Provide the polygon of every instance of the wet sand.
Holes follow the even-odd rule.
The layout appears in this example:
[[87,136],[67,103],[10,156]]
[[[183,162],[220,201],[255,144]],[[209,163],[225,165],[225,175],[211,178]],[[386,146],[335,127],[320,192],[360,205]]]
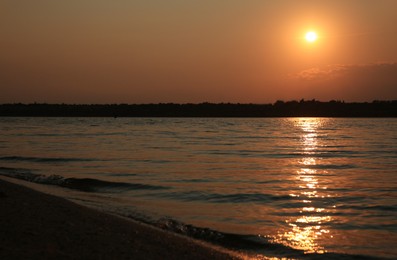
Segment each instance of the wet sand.
[[227,251],[193,239],[161,230],[151,226],[98,211],[79,205],[65,199],[46,194],[18,185],[0,179],[0,259],[239,259],[236,255],[232,255]]

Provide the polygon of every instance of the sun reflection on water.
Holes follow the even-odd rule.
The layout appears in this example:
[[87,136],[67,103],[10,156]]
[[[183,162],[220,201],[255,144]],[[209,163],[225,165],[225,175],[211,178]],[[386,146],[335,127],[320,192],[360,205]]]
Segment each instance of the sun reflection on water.
[[298,119],[292,119],[296,127],[300,128],[302,132],[300,140],[302,149],[302,153],[304,157],[295,162],[299,167],[295,174],[295,179],[298,186],[297,192],[289,194],[290,196],[300,198],[304,206],[297,212],[293,215],[299,215],[286,220],[288,228],[279,231],[277,236],[275,242],[284,244],[293,248],[303,250],[307,253],[324,253],[326,251],[319,241],[325,234],[331,233],[324,224],[331,221],[332,217],[327,215],[327,209],[318,205],[318,203],[314,203],[313,200],[317,202],[325,197],[322,192],[328,188],[320,184],[322,173],[328,173],[325,171],[318,172],[315,166],[320,163],[321,158],[313,156],[319,148],[318,139],[318,128],[323,124],[325,119],[311,118],[300,118]]

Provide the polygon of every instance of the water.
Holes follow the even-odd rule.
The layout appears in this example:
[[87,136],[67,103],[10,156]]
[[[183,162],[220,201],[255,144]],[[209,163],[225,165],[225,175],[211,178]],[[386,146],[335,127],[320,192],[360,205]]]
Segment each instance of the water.
[[55,184],[58,189],[67,192],[64,196],[114,212],[135,218],[169,229],[237,249],[244,249],[267,255],[300,257],[302,252],[315,255],[325,253],[338,258],[342,254],[396,258],[397,254],[395,243],[397,239],[397,119],[305,118],[220,119],[187,118],[0,118],[0,174],[12,176],[46,184]]

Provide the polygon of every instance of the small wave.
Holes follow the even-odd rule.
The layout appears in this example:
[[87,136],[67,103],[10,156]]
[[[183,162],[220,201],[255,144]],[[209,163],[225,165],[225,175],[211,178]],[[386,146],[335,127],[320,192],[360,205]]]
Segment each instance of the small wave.
[[392,224],[380,222],[377,224],[371,224],[367,223],[363,224],[357,224],[334,221],[331,221],[327,223],[331,225],[332,225],[335,230],[387,230],[391,232],[396,232],[397,230],[397,226],[396,224]]
[[257,184],[268,184],[279,183],[286,182],[286,180],[280,180],[274,179],[272,180],[256,181],[254,182]]
[[357,168],[357,166],[352,164],[320,164],[316,165],[311,165],[305,166],[305,168],[312,169],[346,169],[352,169]]
[[133,173],[110,173],[106,175],[109,175],[107,176],[120,177],[137,176],[137,174]]
[[264,203],[273,202],[279,200],[292,200],[296,199],[287,195],[275,195],[259,193],[249,193],[225,194],[209,193],[194,191],[189,191],[187,192],[180,192],[164,193],[154,194],[160,197],[165,198],[178,200],[185,201],[204,201],[208,203]]
[[132,183],[114,182],[105,181],[96,179],[86,178],[81,179],[77,178],[67,178],[61,183],[57,185],[72,189],[88,192],[97,192],[116,191],[139,190],[157,190],[166,189],[166,187],[161,186],[157,186],[145,184]]
[[172,180],[172,182],[183,183],[204,183],[217,182],[217,180],[209,179],[201,179],[197,178],[195,179],[184,179],[176,180]]
[[54,185],[71,189],[87,192],[121,192],[131,190],[159,190],[168,189],[168,187],[151,185],[145,184],[135,183],[113,182],[89,178],[65,178],[61,176],[57,175],[45,175],[33,173],[32,171],[25,169],[0,167],[0,174],[5,176],[25,180],[31,182],[42,184]]
[[263,157],[285,158],[303,158],[307,157],[320,158],[332,158],[347,157],[351,158],[358,157],[362,154],[361,153],[354,151],[341,151],[327,150],[324,150],[320,151],[314,151],[310,153],[304,152],[281,153],[269,154],[262,154]]
[[144,163],[159,164],[164,164],[172,162],[169,160],[161,160],[157,159],[157,160],[150,159],[146,159],[144,160],[135,160],[135,162]]
[[220,245],[224,247],[236,250],[250,250],[263,253],[265,250],[267,255],[271,254],[272,255],[277,252],[284,254],[292,255],[296,256],[300,255],[304,255],[304,251],[297,250],[283,245],[270,242],[266,237],[255,235],[245,235],[226,233],[221,232],[207,228],[196,227],[192,225],[188,225],[170,218],[163,218],[154,223],[158,227],[166,230],[209,242],[211,243]]
[[321,254],[317,253],[305,253],[304,251],[292,248],[282,244],[273,242],[272,240],[264,236],[258,235],[246,235],[220,232],[212,229],[193,226],[168,218],[163,218],[154,223],[147,223],[149,224],[153,224],[158,227],[172,232],[177,233],[215,244],[229,249],[251,253],[257,256],[260,254],[267,257],[288,258],[299,259],[368,259],[366,260],[375,259],[381,259],[381,258],[362,255],[354,255],[338,253],[325,253]]
[[0,157],[0,161],[20,161],[37,162],[44,163],[63,162],[79,162],[92,161],[96,161],[95,159],[83,158],[54,158],[34,157],[14,156],[6,156],[4,157]]
[[380,205],[368,206],[362,205],[364,206],[350,205],[342,205],[338,207],[342,209],[353,209],[363,211],[373,211],[377,212],[386,211],[397,212],[397,205]]

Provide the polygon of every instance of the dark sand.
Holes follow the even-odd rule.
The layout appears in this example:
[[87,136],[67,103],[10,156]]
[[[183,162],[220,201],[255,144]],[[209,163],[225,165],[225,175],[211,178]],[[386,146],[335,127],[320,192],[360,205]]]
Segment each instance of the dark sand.
[[0,225],[1,229],[0,238],[0,259],[238,259],[224,251],[201,242],[133,221],[101,212],[78,205],[65,199],[49,195],[21,186],[0,180]]

